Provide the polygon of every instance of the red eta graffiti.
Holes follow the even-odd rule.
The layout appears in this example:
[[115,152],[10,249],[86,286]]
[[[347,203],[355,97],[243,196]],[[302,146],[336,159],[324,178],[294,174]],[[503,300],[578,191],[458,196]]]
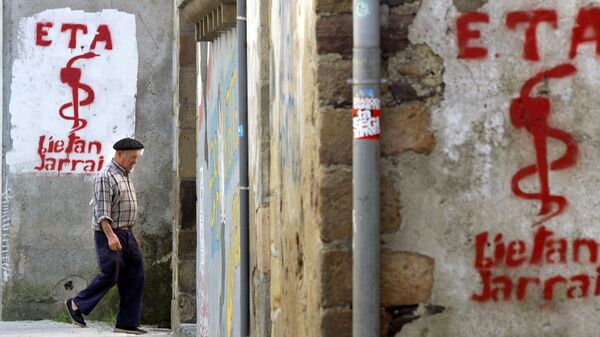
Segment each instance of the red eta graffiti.
[[[540,60],[536,35],[537,29],[541,23],[549,25],[554,29],[558,29],[558,16],[556,10],[550,9],[536,9],[528,11],[519,10],[507,13],[505,24],[508,29],[515,30],[525,26],[524,33],[523,59],[531,61],[536,61]],[[478,44],[481,34],[480,30],[472,28],[472,24],[488,24],[490,20],[489,14],[482,12],[469,12],[458,16],[456,24],[456,33],[459,59],[479,59],[487,57],[488,49]],[[576,23],[572,31],[571,42],[569,53],[569,58],[573,59],[577,54],[578,47],[584,43],[596,43],[596,54],[600,56],[600,8],[594,7],[586,7],[579,10],[576,19]]]
[[[568,204],[567,199],[563,196],[550,194],[548,176],[549,170],[561,170],[574,166],[576,162],[578,153],[578,147],[572,136],[566,132],[549,126],[548,121],[550,113],[550,100],[545,97],[530,97],[531,92],[538,83],[553,78],[563,78],[574,74],[577,70],[572,64],[562,64],[549,70],[540,72],[525,82],[521,89],[519,97],[512,100],[510,110],[510,116],[511,122],[515,128],[524,128],[532,135],[536,152],[536,164],[522,168],[513,176],[511,184],[513,193],[520,198],[531,200],[540,200],[541,208],[538,215],[544,217],[533,225],[537,225],[563,212]],[[555,138],[566,145],[566,150],[563,156],[548,165],[547,154],[547,138]],[[519,186],[520,181],[538,173],[540,193],[526,193]],[[553,203],[557,206],[553,212],[552,208]]]
[[[97,29],[90,47],[91,50],[96,49],[98,42],[103,42],[105,50],[113,50],[112,39],[109,27],[104,24],[100,24]],[[73,49],[77,48],[77,40],[78,34],[81,30],[82,34],[87,35],[88,31],[87,25],[83,24],[78,24],[66,23],[61,25],[61,33],[69,32],[70,36],[68,48]],[[53,28],[54,24],[51,22],[39,22],[36,26],[36,35],[35,42],[37,46],[41,46],[43,47],[51,45],[53,41],[48,38],[49,30]]]
[[[67,121],[72,121],[72,126],[67,140],[55,140],[52,136],[44,135],[39,137],[37,153],[41,161],[34,169],[38,171],[56,171],[61,172],[67,170],[73,172],[77,171],[79,164],[85,172],[93,173],[102,169],[104,162],[104,158],[101,154],[103,144],[99,141],[87,141],[75,134],[88,126],[88,121],[80,116],[80,107],[91,105],[95,99],[95,93],[91,86],[81,82],[82,74],[82,69],[74,66],[75,62],[82,60],[89,60],[100,56],[92,51],[70,58],[65,67],[60,69],[60,82],[71,87],[71,100],[60,107],[58,113],[61,118]],[[113,50],[112,39],[109,27],[105,25],[99,25],[90,47],[91,50],[96,49],[98,42],[104,42],[104,50]],[[87,34],[89,28],[84,24],[76,24],[66,23],[61,26],[61,32],[70,32],[69,48],[73,49],[77,47],[78,33]],[[35,42],[37,46],[44,47],[49,46],[53,43],[48,37],[49,30],[55,25],[51,22],[39,22],[36,26],[36,35]],[[80,159],[73,159],[70,155],[79,155]],[[67,109],[72,109],[72,114],[67,113]],[[80,97],[81,92],[87,97]]]
[[523,276],[519,277],[495,274],[494,269],[505,271],[509,268],[529,267],[529,268],[556,264],[565,265],[571,262],[578,264],[586,264],[595,265],[598,261],[598,242],[592,239],[570,239],[558,237],[544,226],[540,226],[537,230],[531,243],[521,240],[505,242],[503,234],[496,234],[492,246],[489,241],[490,236],[488,232],[483,232],[475,236],[475,266],[481,277],[482,287],[480,293],[472,294],[471,299],[478,302],[522,300],[526,299],[528,292],[535,291],[540,291],[544,300],[551,300],[557,296],[557,291],[565,291],[566,299],[584,298],[589,297],[593,282],[593,296],[600,296],[600,267],[596,268],[595,275],[590,276],[586,272],[567,277],[559,275],[554,275],[544,280],[535,276]]

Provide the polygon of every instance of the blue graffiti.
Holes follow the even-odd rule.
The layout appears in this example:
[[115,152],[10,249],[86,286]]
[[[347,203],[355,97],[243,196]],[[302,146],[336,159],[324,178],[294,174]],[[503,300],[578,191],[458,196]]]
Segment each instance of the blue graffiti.
[[279,42],[281,46],[281,51],[279,55],[275,55],[278,60],[276,72],[280,73],[274,85],[277,99],[275,109],[279,111],[281,116],[278,135],[280,160],[279,165],[280,172],[289,172],[293,181],[297,183],[300,179],[300,141],[302,102],[302,93],[301,82],[296,79],[297,73],[298,63],[303,61],[298,59],[298,48],[294,44],[293,36],[296,16],[293,12],[292,6],[288,3],[280,3],[278,21],[281,29],[279,31]]

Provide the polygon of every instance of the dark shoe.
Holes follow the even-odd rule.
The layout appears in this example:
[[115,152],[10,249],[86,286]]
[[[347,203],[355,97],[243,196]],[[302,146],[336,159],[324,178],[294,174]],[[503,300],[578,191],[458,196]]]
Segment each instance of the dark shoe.
[[68,299],[65,303],[66,308],[69,315],[73,324],[77,325],[81,327],[86,327],[86,323],[80,310],[79,309],[75,310],[72,309],[72,304],[73,300],[72,299]]
[[116,327],[114,330],[115,333],[122,333],[140,335],[145,334],[148,332],[137,327],[135,328]]

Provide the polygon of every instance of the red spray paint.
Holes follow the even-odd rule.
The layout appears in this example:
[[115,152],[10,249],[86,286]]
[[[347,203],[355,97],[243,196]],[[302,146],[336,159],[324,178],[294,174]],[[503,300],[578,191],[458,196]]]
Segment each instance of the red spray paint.
[[[548,177],[549,171],[561,170],[575,165],[578,153],[578,147],[572,136],[566,132],[549,126],[548,121],[550,113],[550,100],[545,97],[530,97],[531,92],[535,85],[550,78],[563,78],[574,74],[577,70],[572,64],[562,64],[549,70],[540,72],[526,82],[523,86],[519,97],[512,100],[510,111],[511,122],[517,128],[524,128],[532,135],[536,152],[536,164],[521,169],[512,177],[512,189],[514,194],[521,198],[531,200],[540,200],[541,204],[539,215],[545,217],[533,225],[539,224],[563,212],[568,204],[567,200],[564,196],[552,195],[550,191]],[[566,144],[566,151],[562,157],[548,164],[547,153],[547,138],[554,138]],[[526,193],[519,186],[520,181],[538,173],[540,193]],[[556,205],[554,211],[552,205]]]
[[457,57],[460,59],[472,59],[485,58],[487,55],[488,51],[485,47],[472,46],[468,44],[472,40],[478,40],[481,36],[481,32],[470,28],[470,23],[489,23],[489,16],[487,13],[475,12],[470,12],[462,15],[457,19],[457,41],[459,52]]
[[506,26],[513,31],[519,25],[524,23],[528,25],[525,31],[525,39],[523,53],[523,58],[527,60],[536,61],[540,60],[537,41],[537,28],[540,23],[545,22],[550,24],[554,29],[558,29],[558,18],[555,10],[547,10],[542,9],[538,10],[534,10],[529,12],[523,11],[515,11],[507,13],[506,22]]
[[[74,68],[73,63],[80,59],[90,59],[99,56],[99,55],[92,52],[89,52],[82,55],[76,56],[69,60],[66,67],[61,69],[60,74],[60,78],[62,82],[68,84],[72,89],[72,101],[63,105],[59,110],[59,114],[64,120],[73,120],[73,126],[71,133],[75,132],[84,128],[87,126],[87,121],[79,117],[79,107],[89,105],[94,101],[95,97],[93,89],[88,85],[81,83],[81,78],[82,72],[80,68]],[[71,107],[73,108],[73,116],[67,116],[63,111]],[[87,94],[86,98],[80,101],[79,94],[79,90],[83,90]]]

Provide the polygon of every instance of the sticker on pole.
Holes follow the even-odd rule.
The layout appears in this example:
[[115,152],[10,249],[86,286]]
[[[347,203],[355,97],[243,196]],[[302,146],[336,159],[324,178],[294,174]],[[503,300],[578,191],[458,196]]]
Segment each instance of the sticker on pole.
[[353,139],[370,140],[376,140],[380,138],[380,99],[378,98],[366,96],[357,96],[353,98]]

